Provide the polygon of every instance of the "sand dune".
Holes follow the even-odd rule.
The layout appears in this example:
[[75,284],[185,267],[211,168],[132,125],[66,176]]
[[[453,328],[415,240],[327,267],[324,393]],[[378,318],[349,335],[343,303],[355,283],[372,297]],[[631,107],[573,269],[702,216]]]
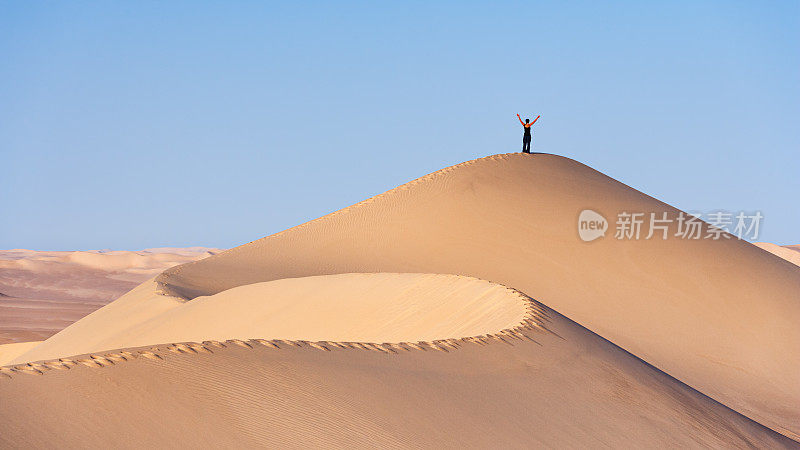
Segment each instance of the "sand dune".
[[[513,154],[488,157],[445,169],[338,212],[200,261],[169,269],[157,278],[166,292],[188,298],[213,294],[232,287],[283,278],[347,272],[421,272],[458,274],[489,280],[524,292],[715,399],[771,427],[800,435],[800,383],[796,380],[800,369],[800,298],[800,272],[795,265],[737,239],[707,240],[662,239],[616,240],[612,236],[615,219],[620,212],[663,213],[676,217],[679,211],[583,165],[559,156]],[[576,231],[579,212],[589,207],[612,221],[609,236],[589,243],[580,240]]]
[[[0,409],[0,438],[39,446],[51,441],[98,443],[123,436],[160,445],[179,441],[185,445],[359,446],[657,446],[766,447],[799,445],[774,431],[798,438],[800,418],[799,300],[800,268],[736,238],[688,240],[678,238],[614,240],[614,222],[619,212],[664,213],[676,218],[679,211],[574,161],[554,155],[495,155],[447,168],[333,214],[202,260],[171,268],[16,358],[0,393],[8,407]],[[233,337],[337,342],[292,343],[270,341],[160,347],[155,353],[105,353],[113,349],[186,340],[228,339]],[[583,209],[591,209],[611,220],[607,236],[587,244],[578,238],[577,219]],[[511,294],[517,291],[534,299],[521,322]],[[22,364],[102,350],[100,354],[68,363]],[[64,430],[65,416],[46,406],[67,403],[75,426]],[[432,344],[397,344],[401,341],[422,341],[440,336],[454,338]],[[42,427],[41,434],[24,432],[30,422]],[[373,344],[342,344],[342,341],[376,339]],[[483,342],[455,338],[484,334]],[[358,323],[359,310],[370,320]],[[101,417],[109,426],[92,426]]]
[[45,339],[116,298],[169,267],[208,256],[220,250],[198,247],[188,248],[158,248],[139,251],[88,251],[58,252],[25,250],[21,249],[0,251],[0,344]]
[[0,445],[44,447],[56,442],[63,447],[113,446],[123,448],[159,447],[384,448],[634,447],[797,447],[796,443],[714,401],[666,375],[546,307],[536,304],[543,325],[526,326],[518,336],[504,335],[482,341],[454,340],[441,343],[439,349],[426,345],[349,344],[346,349],[329,342],[237,341],[171,345],[78,357],[54,363],[36,364],[5,372],[8,377],[0,382]]

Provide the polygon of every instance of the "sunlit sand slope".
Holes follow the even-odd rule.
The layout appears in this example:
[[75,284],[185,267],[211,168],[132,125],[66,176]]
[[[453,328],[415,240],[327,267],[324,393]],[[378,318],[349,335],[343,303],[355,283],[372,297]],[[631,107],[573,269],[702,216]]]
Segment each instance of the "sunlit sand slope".
[[452,340],[433,346],[350,344],[345,348],[329,342],[235,341],[161,346],[85,356],[0,371],[0,447],[195,448],[330,448],[478,448],[653,448],[658,447],[789,448],[797,444],[687,387],[551,310],[536,305],[543,322],[518,334],[480,340]]
[[[800,326],[800,271],[796,266],[748,243],[732,239],[645,238],[649,231],[645,227],[638,240],[614,240],[615,219],[620,212],[667,213],[674,219],[679,211],[577,162],[559,156],[514,154],[489,157],[445,169],[336,213],[200,261],[168,270],[157,278],[165,292],[189,298],[212,295],[237,286],[285,278],[351,272],[421,272],[466,275],[493,281],[524,292],[708,395],[773,428],[800,435]],[[608,217],[610,229],[606,236],[590,243],[580,241],[576,230],[579,212],[588,208]],[[668,234],[677,232],[674,222]]]
[[27,342],[9,343],[0,345],[0,365],[4,365],[14,360],[21,355],[40,344],[42,341],[31,341]]
[[520,325],[530,314],[530,301],[526,296],[505,287],[478,279],[449,275],[421,274],[363,274],[358,273],[285,279],[237,287],[209,297],[200,297],[188,302],[180,302],[154,293],[152,283],[147,283],[70,327],[13,361],[18,363],[118,348],[181,341],[222,340],[236,338],[383,342],[424,341],[490,334]]

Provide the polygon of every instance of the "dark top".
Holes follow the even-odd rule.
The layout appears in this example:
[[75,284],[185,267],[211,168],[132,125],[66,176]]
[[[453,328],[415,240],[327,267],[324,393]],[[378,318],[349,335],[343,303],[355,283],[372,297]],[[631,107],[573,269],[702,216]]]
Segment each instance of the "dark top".
[[524,126],[523,124],[524,132],[524,137],[530,137],[531,135],[531,127],[529,126]]

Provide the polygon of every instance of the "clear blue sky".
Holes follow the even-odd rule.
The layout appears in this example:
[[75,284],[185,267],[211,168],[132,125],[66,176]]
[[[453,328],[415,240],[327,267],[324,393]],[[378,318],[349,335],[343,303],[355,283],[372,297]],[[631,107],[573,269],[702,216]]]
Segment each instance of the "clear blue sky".
[[334,211],[437,169],[477,157],[520,150],[521,131],[514,113],[543,115],[535,131],[534,150],[572,157],[653,196],[685,210],[761,210],[765,217],[761,239],[783,244],[800,243],[800,2],[691,1],[679,2],[478,2],[18,2],[0,2],[0,248],[69,249],[137,249],[160,246],[235,246]]

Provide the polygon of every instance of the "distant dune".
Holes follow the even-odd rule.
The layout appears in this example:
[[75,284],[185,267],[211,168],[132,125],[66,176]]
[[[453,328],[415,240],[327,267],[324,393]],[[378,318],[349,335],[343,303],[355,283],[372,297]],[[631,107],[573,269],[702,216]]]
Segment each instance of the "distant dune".
[[[553,155],[495,155],[444,169],[333,214],[207,258],[167,269],[116,300],[17,356],[0,373],[0,442],[40,446],[58,441],[61,445],[181,446],[364,447],[799,447],[800,421],[800,348],[800,269],[788,261],[728,235],[707,239],[664,238],[615,239],[613,227],[618,214],[626,212],[678,216],[681,212],[574,161]],[[578,215],[587,208],[609,219],[607,236],[585,243],[578,235]]]
[[79,319],[115,299],[145,280],[154,276],[166,268],[208,256],[220,250],[215,249],[195,247],[191,248],[162,248],[139,251],[82,251],[60,252],[24,250],[0,250],[0,344],[7,343],[39,340],[47,338]]
[[782,246],[770,243],[753,243],[757,246],[786,260],[791,262],[796,265],[800,266],[800,245]]

